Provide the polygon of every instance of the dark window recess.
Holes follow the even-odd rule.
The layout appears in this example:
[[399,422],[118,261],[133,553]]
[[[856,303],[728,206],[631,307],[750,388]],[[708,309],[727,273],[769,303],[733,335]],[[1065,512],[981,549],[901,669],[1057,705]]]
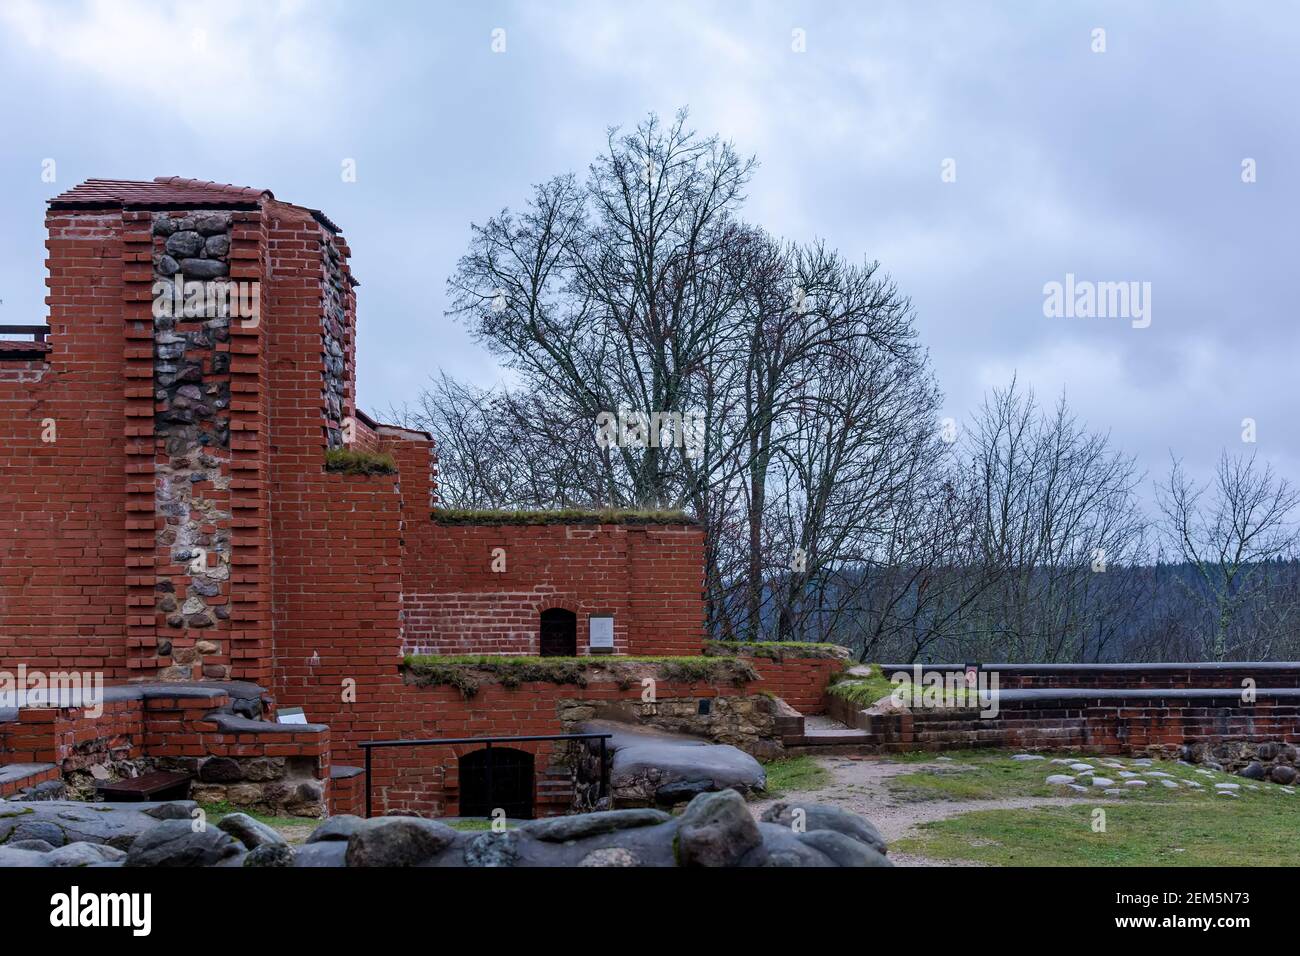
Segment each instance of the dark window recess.
[[698,715],[709,715],[711,712],[711,699],[703,698],[698,701]]
[[544,657],[549,656],[577,656],[577,618],[574,612],[560,608],[553,608],[542,612],[540,618],[540,655]]
[[459,759],[459,812],[462,817],[490,817],[495,809],[502,809],[510,819],[531,819],[533,815],[534,781],[534,758],[531,753],[513,748],[489,747],[468,753]]

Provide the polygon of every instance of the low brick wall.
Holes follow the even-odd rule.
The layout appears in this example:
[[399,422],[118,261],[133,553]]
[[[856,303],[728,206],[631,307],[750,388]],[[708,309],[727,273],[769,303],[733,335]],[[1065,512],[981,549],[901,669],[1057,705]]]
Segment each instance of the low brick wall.
[[778,661],[755,656],[751,661],[760,676],[759,686],[779,697],[803,715],[826,714],[828,705],[826,690],[833,675],[845,669],[846,661],[830,658],[788,658]]
[[[978,708],[916,709],[900,714],[872,715],[839,699],[832,699],[831,714],[849,726],[869,732],[861,745],[877,752],[930,751],[983,747],[1038,751],[1081,750],[1128,755],[1191,758],[1197,753],[1215,753],[1222,744],[1270,742],[1282,746],[1300,742],[1300,688],[1263,688],[1252,702],[1243,701],[1239,691],[1194,689],[1143,690],[1137,689],[1105,690],[1070,689],[1001,691],[997,716],[981,717]],[[1252,758],[1250,748],[1227,748],[1240,755],[1224,764],[1228,770]]]
[[[1300,662],[1187,662],[1182,663],[1028,664],[982,663],[981,670],[998,675],[999,687],[1006,690],[1045,688],[1102,688],[1115,689],[1148,688],[1223,689],[1242,687],[1242,682],[1249,679],[1258,687],[1300,688]],[[922,675],[930,672],[961,673],[965,664],[919,664]],[[881,668],[886,677],[897,671],[913,674],[918,664],[881,664]]]
[[[321,725],[293,725],[251,720],[223,711],[232,704],[229,695],[209,687],[186,694],[174,689],[169,697],[143,686],[112,688],[97,717],[80,707],[22,707],[15,722],[6,722],[5,749],[0,758],[5,765],[35,763],[54,765],[48,779],[63,778],[75,796],[92,799],[97,778],[91,770],[102,767],[113,777],[129,776],[154,769],[181,770],[194,776],[193,798],[207,802],[226,801],[240,808],[270,813],[318,817],[325,814],[328,796],[330,738],[328,728]],[[35,779],[12,789],[16,790],[42,781]]]

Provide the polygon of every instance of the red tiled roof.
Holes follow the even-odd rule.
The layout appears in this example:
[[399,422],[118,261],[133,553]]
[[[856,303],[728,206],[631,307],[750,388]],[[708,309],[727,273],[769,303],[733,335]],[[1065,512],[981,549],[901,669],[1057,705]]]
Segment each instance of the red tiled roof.
[[270,191],[172,176],[155,178],[152,182],[120,180],[90,179],[55,197],[48,202],[52,208],[98,208],[176,206],[196,207],[205,206],[229,206],[235,204],[255,205],[275,197]]
[[29,340],[0,340],[0,354],[9,353],[49,352],[51,348],[49,342]]

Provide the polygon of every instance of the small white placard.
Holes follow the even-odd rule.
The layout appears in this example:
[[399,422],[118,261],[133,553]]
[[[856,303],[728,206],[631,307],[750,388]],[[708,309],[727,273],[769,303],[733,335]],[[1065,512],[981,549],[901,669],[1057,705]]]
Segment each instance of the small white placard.
[[277,709],[277,722],[283,724],[307,724],[308,722],[303,708],[297,707],[290,707]]
[[612,616],[590,616],[590,625],[589,648],[614,648],[614,620]]

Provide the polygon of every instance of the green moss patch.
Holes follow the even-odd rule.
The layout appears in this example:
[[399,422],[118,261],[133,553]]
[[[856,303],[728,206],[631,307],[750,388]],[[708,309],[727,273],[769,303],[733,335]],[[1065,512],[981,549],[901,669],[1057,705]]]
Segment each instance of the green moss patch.
[[703,647],[703,654],[714,656],[735,656],[764,658],[779,661],[786,658],[799,659],[836,659],[848,661],[849,651],[840,645],[826,643],[791,641],[779,641],[757,642],[708,640]]
[[[843,673],[834,675],[827,691],[829,695],[865,708],[898,690],[905,705],[921,705],[927,689],[924,685],[915,685],[909,680],[897,686],[881,671],[879,666],[872,664],[868,674],[853,674]],[[967,688],[964,684],[950,688],[955,707],[981,707],[977,688]],[[948,692],[948,687],[931,689],[942,702]]]
[[607,524],[696,524],[686,512],[677,510],[600,510],[578,509],[534,510],[475,510],[441,509],[433,512],[432,519],[442,524],[489,525]]
[[398,472],[396,462],[390,454],[359,451],[348,449],[332,449],[326,452],[325,465],[327,471],[352,475],[392,475]]
[[496,682],[511,689],[532,682],[585,687],[592,675],[606,675],[626,689],[634,683],[636,674],[651,665],[661,680],[682,682],[725,683],[742,686],[759,678],[749,661],[733,657],[573,657],[487,656],[466,655],[450,656],[413,655],[405,658],[406,670],[417,686],[455,686],[466,699],[474,696],[483,682]]

